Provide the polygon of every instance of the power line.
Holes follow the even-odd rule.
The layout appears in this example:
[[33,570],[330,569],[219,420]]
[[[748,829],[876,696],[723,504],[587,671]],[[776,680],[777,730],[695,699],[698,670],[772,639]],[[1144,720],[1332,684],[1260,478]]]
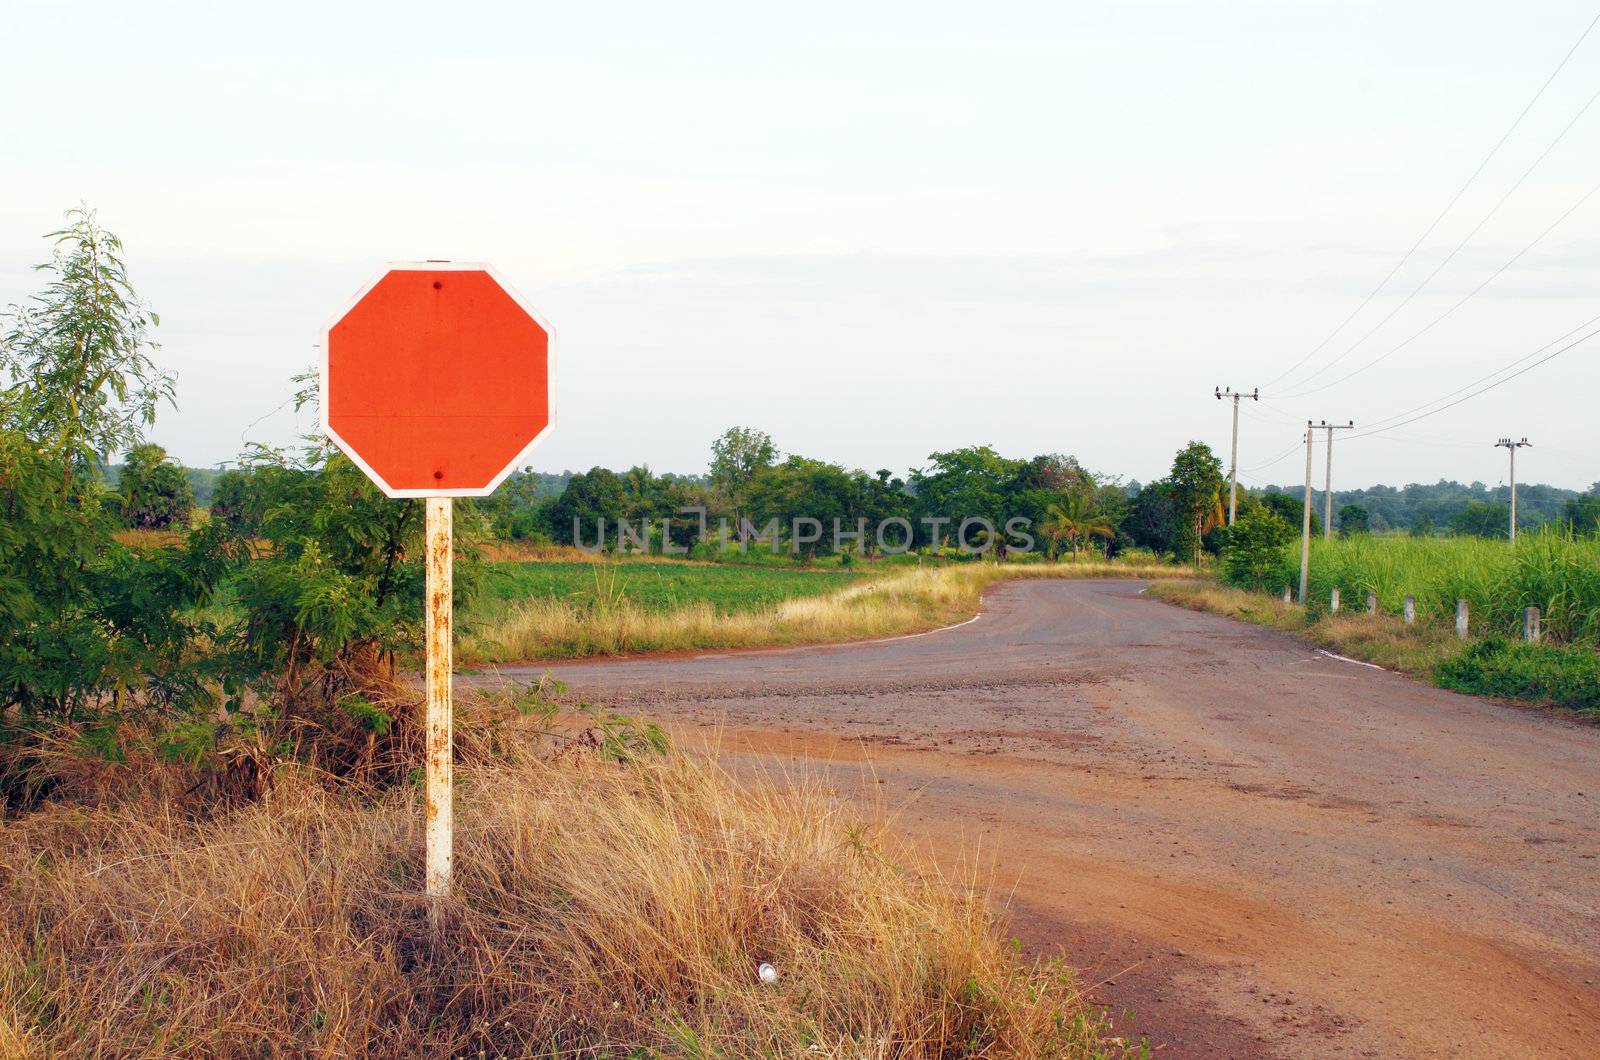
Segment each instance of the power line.
[[[1483,228],[1526,181],[1562,140],[1571,129],[1600,97],[1600,91],[1596,91],[1584,104],[1532,163],[1477,223],[1433,269],[1396,305],[1375,325],[1338,356],[1296,384],[1303,387],[1342,361],[1362,345],[1414,300]],[[1300,393],[1316,393],[1313,390]]]
[[1596,315],[1536,349],[1464,385],[1441,396],[1401,412],[1377,419],[1371,426],[1386,430],[1401,425],[1392,422],[1446,401],[1480,384],[1488,381],[1545,352],[1575,334],[1600,322],[1600,315]]
[[1338,385],[1368,370],[1406,347],[1442,322],[1511,267],[1600,190],[1600,182],[1597,182],[1538,235],[1469,292],[1422,328],[1403,341],[1359,368],[1335,380],[1310,389],[1296,392],[1285,396],[1291,398],[1316,394]]
[[1599,13],[1584,30],[1510,125],[1440,212],[1377,286],[1373,288],[1356,308],[1315,347],[1287,370],[1267,383],[1268,388],[1294,373],[1336,337],[1386,286],[1422,245],[1453,208],[1515,131],[1587,37],[1600,22]]
[[1600,334],[1600,328],[1596,328],[1521,369],[1473,392],[1440,407],[1391,425],[1351,436],[1351,440],[1377,435],[1437,414],[1491,390],[1538,367],[1552,359]]
[[[1277,464],[1299,450],[1302,442],[1297,441],[1282,453],[1265,463],[1254,465],[1247,469],[1241,469],[1241,475],[1245,470],[1252,471],[1260,471]],[[1254,477],[1249,474],[1244,477]]]

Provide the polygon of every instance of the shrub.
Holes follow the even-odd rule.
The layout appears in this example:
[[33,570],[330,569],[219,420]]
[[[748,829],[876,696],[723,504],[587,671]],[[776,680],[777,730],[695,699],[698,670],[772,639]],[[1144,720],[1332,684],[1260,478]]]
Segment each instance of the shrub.
[[1271,590],[1280,579],[1282,546],[1294,536],[1293,528],[1273,510],[1265,506],[1257,506],[1243,513],[1228,530],[1222,558],[1223,577],[1229,583],[1242,588]]
[[[113,523],[103,503],[106,495],[98,480],[83,475],[64,480],[57,456],[17,432],[0,430],[0,719],[0,749],[37,726],[64,722],[89,725],[85,734],[104,733],[96,726],[134,708],[149,714],[209,706],[205,672],[188,650],[194,639],[211,628],[195,612],[207,603],[226,568],[226,556],[213,535],[196,533],[186,548],[139,552],[122,547],[112,538]],[[0,760],[0,793],[7,787],[7,763]]]
[[134,446],[127,452],[118,482],[123,521],[127,526],[139,529],[164,529],[188,526],[194,503],[193,490],[182,468],[170,460],[160,446],[146,443]]
[[1600,712],[1600,653],[1586,646],[1525,643],[1493,636],[1440,663],[1435,676],[1440,686],[1466,692],[1540,702],[1588,712]]

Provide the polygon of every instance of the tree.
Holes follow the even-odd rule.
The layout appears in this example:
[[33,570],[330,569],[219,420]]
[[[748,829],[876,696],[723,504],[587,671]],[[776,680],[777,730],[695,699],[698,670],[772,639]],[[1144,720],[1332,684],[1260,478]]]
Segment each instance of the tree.
[[188,526],[194,504],[192,488],[182,468],[168,459],[165,450],[156,444],[145,443],[133,446],[127,453],[118,483],[124,524],[130,527],[144,529],[164,529]]
[[1223,492],[1225,484],[1220,461],[1205,443],[1192,442],[1175,456],[1170,479],[1179,516],[1177,552],[1198,563],[1205,534],[1211,529],[1222,524],[1225,518]]
[[[513,473],[490,497],[474,499],[474,503],[488,521],[490,532],[496,538],[515,541],[541,537],[548,540],[546,514],[554,498],[547,495],[546,476],[528,467]],[[220,496],[225,483],[220,476],[215,491]]]
[[[1304,498],[1278,491],[1269,491],[1260,495],[1260,501],[1293,528],[1300,528],[1304,526],[1303,513]],[[1321,534],[1321,519],[1315,505],[1312,506],[1310,531],[1313,538]]]
[[1178,540],[1179,514],[1171,483],[1165,479],[1145,484],[1132,498],[1123,527],[1134,545],[1148,549],[1159,555],[1172,554]]
[[1450,518],[1449,526],[1456,533],[1488,538],[1505,538],[1508,534],[1509,506],[1469,501],[1466,506]]
[[733,513],[741,543],[745,540],[743,521],[748,500],[748,491],[755,476],[773,465],[778,454],[769,434],[755,429],[735,426],[725,430],[711,445],[712,458],[709,469],[712,488]]
[[1346,503],[1339,508],[1339,532],[1341,536],[1349,536],[1368,532],[1370,528],[1369,514],[1365,508],[1359,505]]
[[[876,555],[879,549],[878,530],[889,519],[908,519],[912,513],[914,500],[907,490],[906,483],[887,469],[879,469],[873,477],[859,470],[850,474],[857,494],[855,506],[857,517],[866,518],[867,532],[859,548],[868,556]],[[909,545],[909,541],[902,542],[897,531],[885,531],[885,540],[891,548],[897,548],[903,543]]]
[[777,518],[782,529],[793,533],[798,519],[815,519],[818,526],[807,525],[804,537],[792,537],[791,548],[799,555],[808,559],[820,553],[832,553],[834,520],[838,520],[841,530],[856,530],[855,521],[859,516],[859,486],[844,469],[833,464],[792,455],[782,463],[762,470],[752,480],[749,490],[749,509],[756,514],[756,523]]
[[1229,583],[1243,588],[1260,589],[1272,588],[1282,573],[1284,545],[1296,536],[1293,528],[1269,506],[1259,505],[1241,514],[1230,529],[1222,557],[1223,578]]
[[149,354],[155,349],[147,333],[160,319],[139,300],[126,275],[120,239],[98,226],[94,212],[82,206],[67,213],[68,226],[45,237],[54,240],[53,260],[37,267],[51,279],[28,306],[11,306],[8,331],[0,341],[0,374],[10,380],[3,406],[4,426],[23,432],[53,451],[62,462],[61,489],[69,491],[73,479],[113,452],[141,442],[143,429],[153,424],[159,401],[173,399],[174,377],[159,370]]
[[[613,471],[596,466],[588,472],[573,475],[561,495],[548,510],[552,534],[562,544],[594,544],[608,533],[617,534],[617,524],[628,516],[627,497],[622,480]],[[596,542],[588,541],[588,534],[595,534]]]
[[1110,539],[1116,534],[1108,516],[1094,511],[1092,492],[1082,487],[1066,492],[1061,503],[1048,505],[1048,517],[1039,528],[1051,541],[1050,556],[1056,558],[1061,538],[1065,538],[1070,544],[1074,561],[1078,559],[1079,547],[1095,537]]
[[[919,518],[939,521],[917,525],[919,538],[937,549],[946,539],[960,536],[962,524],[970,520],[985,520],[989,525],[975,524],[986,532],[992,528],[998,540],[996,558],[1003,558],[1005,547],[1002,524],[1012,514],[1008,509],[1016,497],[1025,462],[1002,457],[990,446],[971,446],[960,449],[930,454],[931,467],[913,471],[910,486],[916,497],[916,510]],[[968,523],[967,542],[977,548],[979,533]]]
[[[143,308],[125,275],[119,239],[98,227],[90,211],[71,211],[68,227],[53,234],[53,260],[39,268],[51,279],[27,307],[12,307],[0,349],[0,531],[0,742],[13,751],[53,724],[74,725],[82,742],[114,754],[118,723],[134,713],[161,718],[176,710],[202,711],[212,703],[206,664],[191,649],[215,629],[199,614],[227,567],[228,557],[206,534],[192,535],[184,549],[130,550],[114,541],[105,488],[95,469],[113,448],[137,445],[172,381],[155,368],[145,330],[156,318]],[[28,772],[10,755],[0,766],[0,790]]]
[[1574,533],[1589,533],[1600,530],[1600,497],[1591,492],[1570,498],[1564,503],[1562,518],[1571,528]]

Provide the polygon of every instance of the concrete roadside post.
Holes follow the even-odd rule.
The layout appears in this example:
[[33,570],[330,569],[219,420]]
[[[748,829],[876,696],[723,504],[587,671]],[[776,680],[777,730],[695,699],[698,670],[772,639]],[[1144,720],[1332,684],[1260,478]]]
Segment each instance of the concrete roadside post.
[[1340,609],[1340,603],[1341,597],[1339,588],[1335,587],[1331,590],[1330,599],[1330,613],[1337,613]]
[[1403,606],[1403,610],[1404,624],[1411,625],[1415,623],[1415,595],[1408,595],[1404,597]]
[[1541,618],[1540,609],[1534,605],[1525,609],[1524,618],[1524,640],[1529,643],[1539,643],[1541,636]]
[[450,894],[453,862],[453,497],[487,497],[526,460],[553,425],[553,334],[532,310],[487,264],[428,261],[391,264],[357,293],[324,333],[321,393],[322,429],[387,497],[424,500],[425,766],[425,887],[431,925],[437,935],[445,921],[444,899]]
[[1367,594],[1367,613],[1370,615],[1376,615],[1378,610],[1378,599],[1376,593],[1369,591]]
[[1468,638],[1469,620],[1469,614],[1468,601],[1464,598],[1457,601],[1455,616],[1455,627],[1457,638],[1464,639]]

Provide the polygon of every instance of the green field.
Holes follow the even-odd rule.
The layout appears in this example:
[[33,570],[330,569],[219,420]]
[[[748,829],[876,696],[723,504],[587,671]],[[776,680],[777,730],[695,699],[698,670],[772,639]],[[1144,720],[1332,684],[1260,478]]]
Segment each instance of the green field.
[[757,611],[795,597],[821,595],[844,588],[863,576],[852,570],[802,570],[789,567],[698,564],[626,560],[599,564],[566,562],[486,563],[480,587],[468,609],[469,614],[489,614],[509,603],[532,599],[560,601],[582,608],[624,602],[649,613],[667,613],[705,602],[721,615]]
[[[1516,543],[1471,537],[1427,538],[1363,535],[1312,542],[1306,609],[1250,603],[1199,588],[1170,588],[1157,593],[1197,607],[1304,631],[1350,655],[1430,677],[1446,688],[1600,713],[1600,537],[1547,528],[1520,534]],[[1263,577],[1239,581],[1238,588],[1277,592],[1298,582],[1299,542],[1294,540],[1274,556]],[[1541,616],[1541,643],[1522,642],[1524,611],[1537,606]],[[1457,641],[1452,621],[1458,599],[1468,602],[1469,638]],[[1401,626],[1397,619],[1407,595],[1415,598],[1417,625]],[[1342,614],[1330,615],[1330,595],[1335,587],[1341,592]],[[1378,617],[1365,616],[1367,593],[1376,594]]]
[[[1309,570],[1308,601],[1314,610],[1324,609],[1333,588],[1340,588],[1345,608],[1365,608],[1366,593],[1376,592],[1380,610],[1398,615],[1406,595],[1415,596],[1420,621],[1450,622],[1458,598],[1467,600],[1474,634],[1521,635],[1524,608],[1540,607],[1546,639],[1560,643],[1600,647],[1600,538],[1549,529],[1520,534],[1516,543],[1469,537],[1429,538],[1360,535],[1313,542]],[[1284,547],[1273,586],[1298,584],[1298,541]]]

